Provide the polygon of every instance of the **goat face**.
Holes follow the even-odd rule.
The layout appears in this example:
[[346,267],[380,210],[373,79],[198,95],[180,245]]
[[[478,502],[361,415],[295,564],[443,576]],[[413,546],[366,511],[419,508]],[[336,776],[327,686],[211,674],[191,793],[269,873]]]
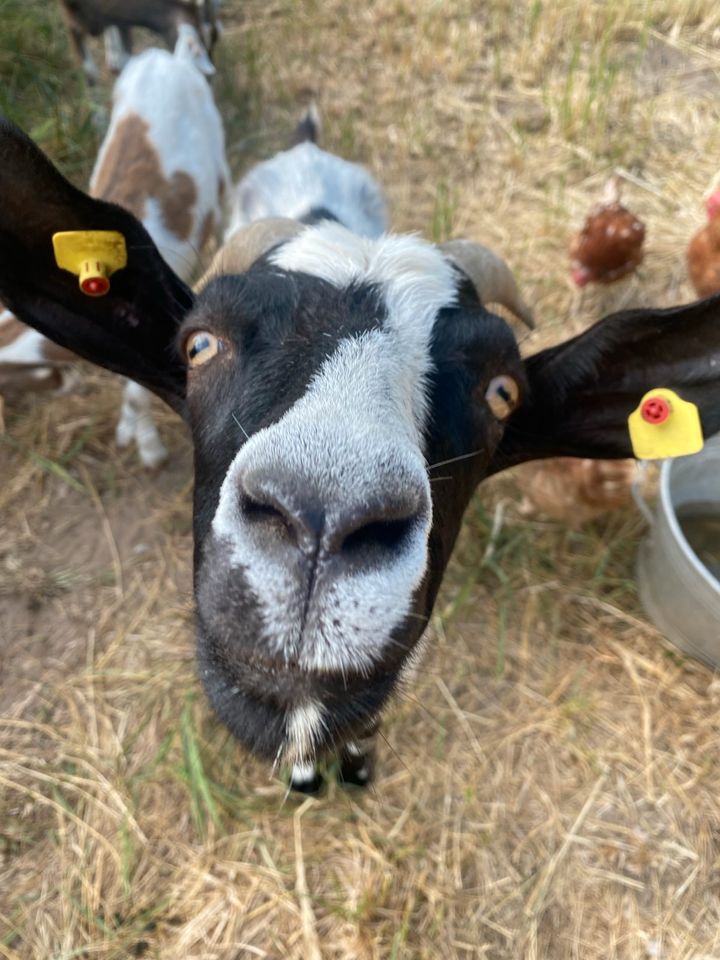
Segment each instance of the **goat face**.
[[[580,335],[521,361],[510,328],[482,308],[467,281],[439,249],[412,238],[361,239],[330,223],[294,228],[291,239],[223,272],[196,298],[164,262],[143,227],[130,213],[72,188],[21,130],[0,119],[0,298],[19,318],[88,360],[130,377],[155,392],[190,420],[195,444],[196,585],[200,668],[203,681],[218,712],[239,738],[261,755],[302,760],[363,728],[381,709],[416,652],[467,502],[482,477],[526,460],[555,456],[625,458],[632,454],[626,419],[651,387],[668,386],[698,406],[706,437],[720,430],[720,297],[672,308],[626,311],[605,318]],[[127,267],[113,275],[108,296],[90,299],[52,259],[50,237],[57,230],[116,230],[126,237]],[[456,247],[457,263],[468,251]]]
[[[183,325],[180,338],[194,357],[189,371],[187,396],[196,454],[195,533],[200,674],[216,710],[240,739],[261,755],[304,761],[370,723],[396,685],[424,630],[466,503],[500,439],[503,427],[484,397],[496,377],[508,378],[514,391],[524,378],[513,335],[505,323],[476,304],[457,305],[458,273],[436,248],[410,237],[363,241],[333,223],[310,228],[241,275],[212,281]],[[436,485],[427,466],[443,464]]]

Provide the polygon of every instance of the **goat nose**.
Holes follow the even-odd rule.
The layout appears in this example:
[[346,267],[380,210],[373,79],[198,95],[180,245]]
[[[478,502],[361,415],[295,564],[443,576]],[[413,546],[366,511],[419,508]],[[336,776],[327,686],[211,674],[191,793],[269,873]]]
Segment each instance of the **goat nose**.
[[336,555],[358,562],[369,561],[400,548],[429,513],[429,500],[421,484],[411,484],[401,489],[383,492],[361,500],[349,499],[341,503],[327,502],[314,490],[312,483],[305,483],[299,478],[293,481],[253,471],[240,478],[240,509],[243,520],[274,541],[287,539],[304,554]]

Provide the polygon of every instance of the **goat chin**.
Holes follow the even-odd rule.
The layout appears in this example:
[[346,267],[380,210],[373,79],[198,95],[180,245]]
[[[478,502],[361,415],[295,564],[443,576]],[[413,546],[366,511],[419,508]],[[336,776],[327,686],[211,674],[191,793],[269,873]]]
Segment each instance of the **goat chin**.
[[[200,679],[218,716],[248,749],[262,758],[290,763],[309,763],[356,737],[372,725],[414,660],[413,652],[424,631],[425,621],[419,613],[403,619],[384,639],[375,638],[380,654],[374,663],[365,663],[361,669],[309,669],[302,666],[305,652],[323,644],[316,625],[311,627],[306,622],[301,630],[268,624],[243,572],[229,562],[231,547],[213,540],[208,545],[196,576],[197,620],[197,648]],[[309,607],[323,604],[322,590],[313,589]]]

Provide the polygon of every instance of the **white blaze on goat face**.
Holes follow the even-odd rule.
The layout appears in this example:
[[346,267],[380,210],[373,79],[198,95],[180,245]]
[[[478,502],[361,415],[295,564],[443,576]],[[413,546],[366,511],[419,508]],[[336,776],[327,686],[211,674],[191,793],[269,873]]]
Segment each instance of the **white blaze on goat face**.
[[[382,354],[387,347],[387,362],[391,368],[383,372],[392,383],[393,399],[402,407],[404,424],[414,422],[418,432],[422,431],[426,417],[426,376],[430,369],[430,337],[439,309],[454,305],[457,297],[458,274],[435,246],[411,236],[390,236],[376,240],[359,237],[337,223],[325,223],[307,230],[282,246],[271,258],[271,262],[286,270],[312,274],[340,288],[356,283],[374,284],[380,289],[387,311],[387,318],[383,332],[388,338],[374,348]],[[382,393],[382,385],[376,384],[366,395],[370,404],[377,403]],[[340,376],[333,379],[332,392],[341,387]],[[361,355],[355,361],[359,369],[366,362]],[[372,361],[373,348],[368,346],[368,360]]]
[[[379,327],[342,340],[316,373],[303,396],[277,422],[253,435],[241,448],[226,474],[213,524],[213,534],[230,547],[229,562],[241,570],[259,606],[267,652],[309,670],[361,673],[373,668],[391,642],[391,633],[409,614],[414,592],[423,578],[427,562],[427,540],[432,521],[431,498],[422,441],[427,414],[427,376],[430,371],[430,340],[437,311],[455,303],[457,278],[453,268],[434,247],[414,237],[386,237],[376,241],[360,238],[332,222],[308,229],[273,253],[270,263],[284,270],[316,276],[340,289],[361,284],[376,287],[386,315]],[[307,585],[294,565],[270,551],[240,508],[244,477],[252,479],[259,473],[292,479],[297,494],[321,505],[331,529],[342,512],[403,490],[412,520],[388,562],[347,568],[340,576],[325,576],[320,555],[312,599],[308,606]],[[291,500],[295,494],[286,484],[277,496]]]

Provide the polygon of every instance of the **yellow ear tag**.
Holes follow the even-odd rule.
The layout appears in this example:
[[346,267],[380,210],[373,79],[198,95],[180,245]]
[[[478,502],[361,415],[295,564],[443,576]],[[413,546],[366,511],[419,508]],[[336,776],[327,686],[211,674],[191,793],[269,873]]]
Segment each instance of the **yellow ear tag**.
[[124,236],[116,231],[67,231],[55,233],[52,238],[55,257],[58,267],[78,275],[80,288],[83,293],[92,297],[104,296],[110,289],[109,276],[117,270],[124,268],[128,262]]
[[702,450],[704,443],[698,408],[695,404],[681,399],[674,391],[666,388],[655,388],[645,394],[637,408],[629,415],[628,424],[634,455],[638,459],[664,459],[693,454]]

